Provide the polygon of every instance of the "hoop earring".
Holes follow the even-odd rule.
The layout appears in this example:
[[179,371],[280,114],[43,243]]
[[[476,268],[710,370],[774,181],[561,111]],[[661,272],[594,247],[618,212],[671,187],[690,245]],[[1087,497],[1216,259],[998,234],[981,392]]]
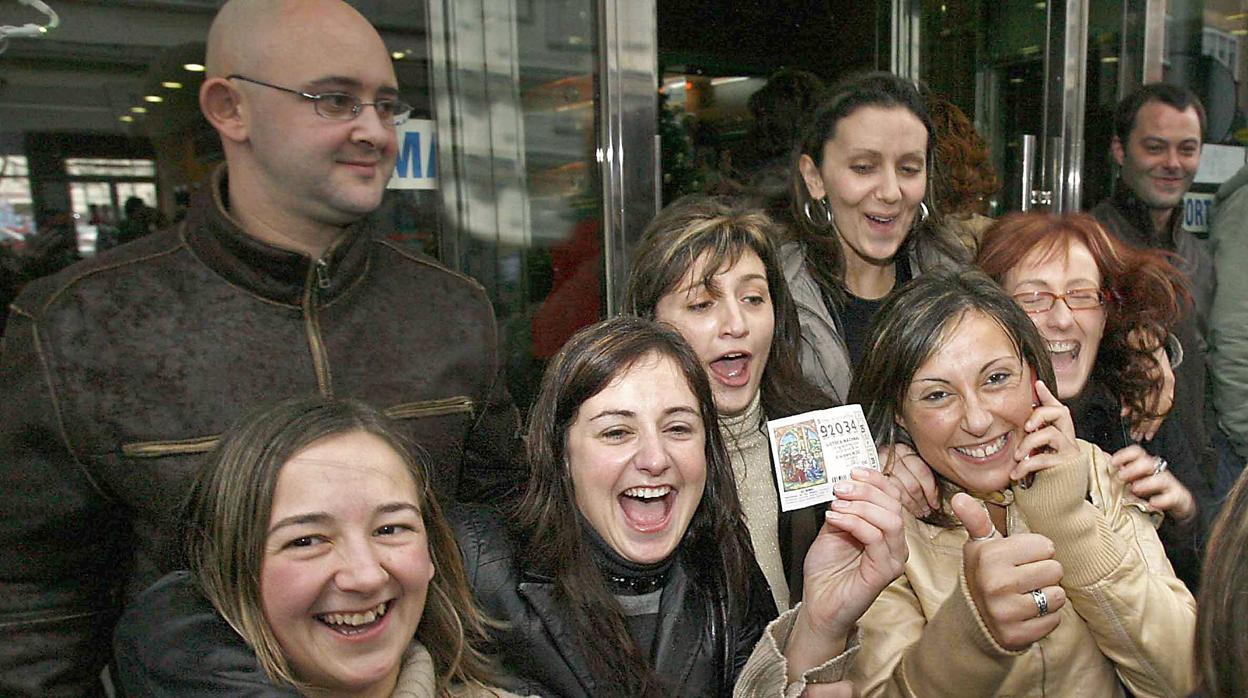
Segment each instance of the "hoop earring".
[[[834,217],[829,204],[825,195],[822,199],[808,199],[804,204],[804,213],[808,221],[816,228],[832,227],[834,223]],[[816,220],[811,211],[811,204],[818,202],[823,211],[823,221]]]
[[921,200],[919,205],[920,211],[920,215],[919,222],[922,223],[926,221],[929,217],[930,213],[928,207],[925,202]]

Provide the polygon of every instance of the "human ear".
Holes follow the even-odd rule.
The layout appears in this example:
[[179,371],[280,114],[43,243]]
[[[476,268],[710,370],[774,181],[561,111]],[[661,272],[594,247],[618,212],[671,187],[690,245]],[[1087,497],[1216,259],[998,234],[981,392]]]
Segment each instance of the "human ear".
[[241,103],[241,95],[227,79],[218,77],[207,79],[200,88],[199,99],[202,114],[223,139],[239,142],[246,140],[248,130]]
[[1118,166],[1122,166],[1125,156],[1124,147],[1119,137],[1114,136],[1111,141],[1110,149],[1111,154]]
[[820,173],[818,167],[810,156],[806,154],[801,154],[799,161],[799,170],[807,188],[808,192],[812,198],[818,200],[823,198],[826,194],[824,184]]

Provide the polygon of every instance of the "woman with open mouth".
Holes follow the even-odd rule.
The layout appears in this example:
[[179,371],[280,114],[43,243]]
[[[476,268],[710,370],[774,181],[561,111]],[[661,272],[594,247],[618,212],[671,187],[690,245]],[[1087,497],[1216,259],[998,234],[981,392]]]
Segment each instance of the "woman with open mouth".
[[506,622],[495,638],[502,665],[520,680],[512,689],[561,696],[774,696],[799,693],[807,683],[838,682],[853,648],[850,637],[857,618],[900,569],[905,556],[896,488],[876,471],[861,470],[848,485],[843,506],[827,515],[805,561],[807,602],[766,627],[777,611],[750,549],[730,462],[717,424],[715,399],[703,364],[677,331],[649,320],[627,316],[602,322],[576,333],[549,364],[530,418],[527,448],[532,474],[525,496],[509,522],[475,509],[460,523],[460,540],[479,601],[489,614]]
[[[979,267],[998,282],[1026,311],[1045,340],[1055,371],[1058,397],[1071,408],[1077,435],[1112,454],[1112,462],[1132,493],[1166,515],[1159,533],[1178,575],[1195,591],[1201,564],[1200,542],[1217,503],[1212,483],[1218,466],[1217,452],[1204,431],[1185,428],[1182,411],[1202,416],[1204,395],[1186,397],[1182,404],[1174,404],[1176,392],[1166,345],[1190,296],[1183,275],[1159,251],[1133,248],[1119,241],[1089,216],[1036,213],[1006,217],[989,229],[979,253]],[[1182,358],[1176,346],[1174,359]]]
[[869,337],[868,350],[849,394],[860,403],[879,444],[906,443],[931,466],[939,482],[940,505],[922,519],[906,518],[906,536],[910,554],[903,575],[885,590],[859,621],[862,649],[849,675],[863,696],[1028,695],[1077,696],[1187,696],[1193,687],[1192,646],[1196,612],[1192,595],[1174,574],[1155,529],[1159,514],[1133,493],[1103,450],[1077,438],[1070,414],[1050,389],[1055,382],[1048,346],[1029,316],[996,282],[980,272],[938,272],[917,278],[885,303]]
[[801,598],[802,562],[821,525],[824,505],[781,514],[766,430],[765,421],[833,406],[833,401],[803,377],[797,362],[799,323],[773,244],[774,223],[760,210],[739,207],[719,198],[690,195],[666,207],[646,229],[636,250],[625,302],[628,312],[675,326],[697,354],[707,374],[715,400],[720,430],[725,438],[753,549],[780,612]]
[[951,232],[938,225],[938,212],[933,209],[930,183],[935,149],[933,126],[925,104],[912,83],[889,73],[870,73],[834,87],[812,115],[793,166],[788,242],[780,248],[784,272],[796,303],[801,325],[800,363],[807,378],[837,402],[845,402],[854,366],[861,360],[870,322],[894,289],[927,270],[968,264],[971,256]]
[[[775,619],[775,607],[752,555],[707,376],[697,356],[674,329],[637,317],[620,317],[578,331],[550,362],[531,415],[527,449],[532,471],[527,491],[509,513],[465,505],[449,513],[460,550],[456,550],[417,471],[407,472],[396,441],[369,420],[275,437],[262,422],[221,445],[226,457],[245,464],[216,473],[197,487],[197,501],[236,498],[252,506],[223,515],[203,504],[192,517],[192,573],[168,578],[137,600],[121,623],[116,643],[122,684],[136,695],[289,695],[292,687],[305,695],[460,696],[517,694],[548,696],[793,696],[818,683],[819,695],[850,696],[843,672],[858,650],[855,622],[901,570],[906,556],[899,491],[877,471],[860,469],[837,489],[840,504],[827,513],[805,559],[806,602]],[[242,527],[260,544],[237,549],[237,537],[217,533]],[[238,471],[255,462],[265,463],[261,476],[243,477]],[[408,675],[423,677],[422,685],[408,686]],[[480,612],[464,586],[471,584]]]
[[492,676],[484,653],[487,623],[471,596],[453,534],[431,493],[425,467],[379,411],[356,401],[313,397],[288,400],[253,413],[224,437],[195,482],[187,512],[185,538],[189,571],[169,574],[136,598],[119,623],[115,640],[117,679],[128,696],[292,695],[335,696],[510,696],[487,686]]

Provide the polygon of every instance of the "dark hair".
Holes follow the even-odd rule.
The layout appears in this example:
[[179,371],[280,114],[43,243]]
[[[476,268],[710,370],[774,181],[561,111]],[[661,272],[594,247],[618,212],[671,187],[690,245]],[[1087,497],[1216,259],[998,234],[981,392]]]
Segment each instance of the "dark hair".
[[[913,376],[923,363],[942,349],[951,334],[970,313],[980,313],[996,322],[1009,338],[1023,362],[1032,367],[1036,376],[1050,386],[1056,385],[1047,346],[1030,318],[1000,286],[986,275],[977,271],[937,271],[925,274],[908,283],[887,299],[873,321],[862,360],[850,386],[848,402],[861,404],[869,427],[878,445],[904,443],[913,446],[913,440],[899,424],[903,405]],[[942,491],[942,510],[934,512],[922,520],[944,527],[957,526],[956,520],[943,506],[953,490],[938,473],[934,473]]]
[[139,212],[143,210],[146,206],[145,202],[139,197],[135,196],[131,196],[124,201],[123,209],[124,213],[127,218],[132,218]]
[[718,427],[710,384],[700,361],[678,333],[665,325],[637,317],[623,316],[603,321],[576,332],[549,364],[530,414],[528,452],[532,476],[514,517],[526,558],[555,580],[556,588],[574,621],[583,652],[603,693],[632,696],[661,695],[665,692],[648,659],[640,653],[630,635],[623,611],[608,589],[586,543],[567,460],[567,434],[581,406],[638,362],[655,356],[670,360],[684,377],[697,400],[705,434],[706,482],[703,495],[679,547],[693,583],[716,594],[726,593],[731,603],[744,610],[749,570],[755,564],[726,448]]
[[1151,83],[1142,86],[1119,102],[1115,110],[1114,123],[1115,135],[1125,147],[1134,128],[1137,114],[1144,105],[1150,102],[1159,102],[1170,106],[1179,111],[1184,111],[1190,107],[1196,111],[1199,121],[1201,137],[1203,141],[1206,128],[1206,111],[1199,97],[1186,87],[1165,83]]
[[829,235],[827,226],[816,226],[805,213],[808,207],[821,206],[810,195],[799,166],[800,156],[809,156],[818,167],[822,162],[825,143],[835,138],[839,122],[864,107],[902,108],[914,115],[923,125],[927,133],[926,162],[928,221],[918,221],[897,253],[902,256],[913,244],[921,253],[926,248],[933,248],[945,256],[965,262],[966,251],[939,228],[939,214],[933,204],[931,172],[935,166],[935,131],[927,107],[915,86],[907,80],[887,72],[871,72],[845,81],[832,88],[816,109],[799,145],[797,157],[792,164],[790,195],[791,236],[802,246],[806,263],[815,281],[828,297],[839,303],[845,299],[843,254],[836,235]]
[[765,85],[750,96],[746,104],[754,120],[749,141],[756,147],[760,160],[790,154],[801,136],[802,127],[817,104],[825,87],[823,81],[816,75],[804,70],[787,68],[778,71],[769,77]]
[[1001,189],[1001,182],[993,169],[990,153],[984,140],[965,113],[942,95],[930,94],[927,98],[935,134],[937,158],[932,170],[934,206],[944,215],[983,214],[987,212],[987,201]]
[[1205,555],[1198,598],[1195,637],[1195,659],[1199,694],[1204,698],[1241,698],[1248,694],[1248,634],[1245,623],[1248,618],[1248,469],[1241,474],[1222,506],[1212,528]]
[[702,283],[714,297],[723,295],[713,279],[717,273],[736,264],[745,251],[753,251],[763,263],[774,315],[774,327],[769,354],[760,385],[761,400],[764,412],[771,419],[833,406],[833,400],[803,377],[798,361],[797,349],[800,336],[800,323],[775,248],[770,238],[774,224],[761,210],[736,206],[729,199],[690,194],[667,206],[646,228],[636,249],[626,292],[625,308],[629,312],[648,319],[655,319],[657,304],[665,296],[674,290],[705,254]]
[[415,635],[432,656],[438,695],[447,695],[451,683],[485,683],[490,677],[488,659],[478,648],[485,647],[489,622],[477,607],[468,584],[457,543],[432,491],[424,462],[416,459],[404,439],[378,410],[355,400],[314,396],[293,398],[251,411],[223,436],[199,472],[187,501],[183,538],[190,574],[217,611],[256,653],[259,664],[273,680],[299,686],[262,611],[260,581],[273,498],[281,468],[299,452],[324,437],[353,432],[365,432],[384,440],[402,459],[414,482],[435,573],[428,587],[428,597]]
[[[1138,415],[1151,415],[1155,405],[1149,405],[1149,396],[1160,388],[1161,376],[1154,353],[1178,322],[1190,300],[1185,275],[1169,262],[1167,253],[1158,250],[1135,248],[1121,242],[1087,214],[1060,215],[1039,212],[1012,214],[996,222],[986,231],[977,260],[979,268],[999,283],[1030,253],[1037,251],[1047,260],[1064,254],[1074,242],[1082,243],[1090,252],[1102,277],[1102,289],[1107,290],[1106,323],[1092,374],[1100,383],[1111,388]],[[1140,332],[1149,340],[1141,342]]]

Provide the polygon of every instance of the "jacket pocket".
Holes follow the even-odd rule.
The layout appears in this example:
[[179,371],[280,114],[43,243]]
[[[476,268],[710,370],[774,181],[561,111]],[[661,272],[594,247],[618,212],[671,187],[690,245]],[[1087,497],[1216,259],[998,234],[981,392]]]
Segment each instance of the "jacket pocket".
[[219,435],[207,436],[176,440],[151,441],[123,444],[121,448],[124,455],[133,458],[155,458],[167,456],[200,454],[209,452],[216,446],[220,439]]
[[475,406],[473,400],[466,396],[456,396],[449,398],[403,403],[386,408],[384,412],[387,417],[397,420],[467,413],[471,414]]

